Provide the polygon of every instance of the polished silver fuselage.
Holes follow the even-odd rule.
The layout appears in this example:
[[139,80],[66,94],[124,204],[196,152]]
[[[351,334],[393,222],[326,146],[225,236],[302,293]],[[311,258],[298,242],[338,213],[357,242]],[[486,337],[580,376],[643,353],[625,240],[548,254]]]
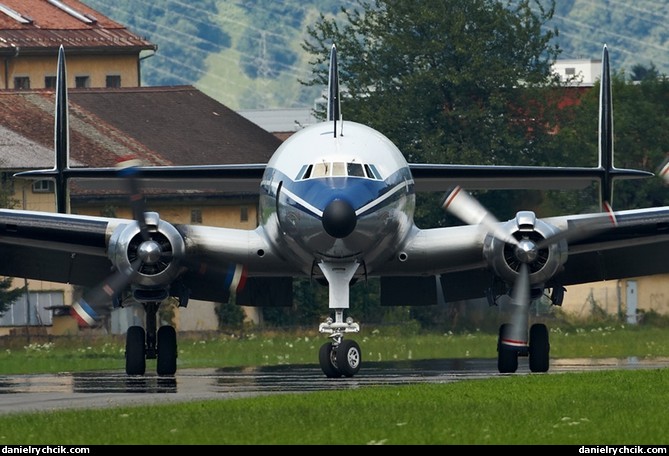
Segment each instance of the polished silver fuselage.
[[[268,236],[268,240],[277,252],[287,252],[284,259],[307,274],[313,274],[317,262],[357,262],[364,266],[365,273],[373,272],[375,266],[393,256],[411,229],[415,204],[414,184],[407,164],[401,153],[387,138],[371,128],[347,121],[335,136],[335,122],[324,122],[297,132],[280,147],[268,164],[261,184],[260,203],[260,222]],[[355,213],[355,229],[343,237],[333,237],[323,227],[323,213],[333,200],[346,201]]]

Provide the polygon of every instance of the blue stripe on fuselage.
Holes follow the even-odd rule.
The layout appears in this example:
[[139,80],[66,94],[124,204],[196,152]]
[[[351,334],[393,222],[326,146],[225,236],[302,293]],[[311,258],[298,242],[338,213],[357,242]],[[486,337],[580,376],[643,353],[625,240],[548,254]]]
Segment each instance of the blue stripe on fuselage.
[[[283,182],[281,191],[288,195],[295,195],[298,199],[291,198],[295,206],[320,218],[325,207],[334,199],[339,199],[349,202],[359,216],[374,210],[380,204],[387,204],[402,196],[414,192],[414,185],[412,177],[408,168],[402,168],[384,181],[350,176],[313,178],[296,181],[290,179],[275,169],[273,178],[274,182]],[[270,189],[263,185],[263,189],[271,196],[275,197],[276,187]],[[396,192],[398,186],[406,187],[406,191]],[[359,212],[360,208],[364,208],[364,212]]]

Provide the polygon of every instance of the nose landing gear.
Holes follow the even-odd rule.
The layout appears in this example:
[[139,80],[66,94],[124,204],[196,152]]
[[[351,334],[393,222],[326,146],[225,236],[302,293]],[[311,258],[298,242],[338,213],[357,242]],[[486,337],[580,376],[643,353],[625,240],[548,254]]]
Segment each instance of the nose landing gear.
[[359,332],[359,325],[348,318],[346,322],[341,321],[344,312],[340,310],[336,312],[339,322],[333,322],[331,318],[320,325],[319,332],[330,332],[330,341],[322,345],[319,351],[319,362],[322,370],[328,378],[337,378],[343,376],[348,377],[352,377],[359,371],[362,359],[360,347],[355,341],[342,338],[345,332]]

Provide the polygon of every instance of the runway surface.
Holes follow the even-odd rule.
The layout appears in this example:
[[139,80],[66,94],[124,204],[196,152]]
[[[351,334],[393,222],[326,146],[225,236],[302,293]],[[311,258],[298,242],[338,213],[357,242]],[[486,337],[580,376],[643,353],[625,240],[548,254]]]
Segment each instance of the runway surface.
[[[447,359],[391,362],[366,362],[354,378],[326,379],[318,365],[287,365],[267,367],[204,369],[180,369],[174,377],[162,377],[149,373],[145,376],[129,377],[122,371],[25,375],[0,375],[0,414],[55,410],[67,408],[88,408],[175,402],[205,399],[222,399],[255,395],[303,392],[323,390],[341,390],[372,386],[424,383],[444,383],[501,376],[530,374],[527,365],[520,360],[516,374],[498,374],[496,359]],[[549,373],[532,375],[549,375],[571,372],[595,370],[668,368],[669,358],[647,359],[628,358],[624,359],[552,359]]]

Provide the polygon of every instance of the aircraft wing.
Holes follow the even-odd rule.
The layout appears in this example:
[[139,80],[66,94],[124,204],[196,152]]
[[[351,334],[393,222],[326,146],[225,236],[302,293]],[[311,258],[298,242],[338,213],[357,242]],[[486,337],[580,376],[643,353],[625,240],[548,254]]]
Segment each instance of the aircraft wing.
[[[545,262],[556,261],[555,273],[547,277],[544,284],[546,288],[615,279],[669,273],[669,207],[659,207],[615,212],[615,225],[598,228],[569,240],[561,239],[551,251],[552,258]],[[404,257],[403,261],[392,260],[375,272],[381,276],[418,276],[428,274],[440,277],[445,301],[454,301],[484,297],[488,287],[495,288],[495,282],[501,277],[506,279],[507,284],[514,282],[513,265],[505,262],[513,256],[502,248],[497,251],[496,235],[483,224],[469,225],[421,230],[415,229],[401,250]],[[534,231],[549,235],[554,234],[547,227],[565,233],[577,226],[582,226],[601,221],[604,216],[600,213],[553,217],[534,221]],[[512,232],[518,228],[514,220],[498,224],[501,231]],[[508,291],[500,287],[499,294]]]
[[444,192],[450,190],[456,185],[462,185],[470,189],[504,190],[521,189],[583,189],[595,181],[601,182],[605,181],[638,179],[652,177],[653,173],[641,170],[597,167],[558,167],[479,165],[429,164],[409,164],[415,184],[416,191],[437,192]]
[[[3,258],[0,264],[0,275],[49,281],[89,287],[101,286],[115,271],[111,258],[115,251],[129,246],[132,251],[133,237],[140,234],[135,220],[16,210],[1,209],[0,214],[0,249]],[[257,276],[272,277],[299,274],[273,252],[261,229],[251,230],[185,225],[171,225],[156,219],[156,230],[163,232],[166,239],[172,246],[172,256],[166,263],[176,260],[188,270],[181,276],[179,286],[189,289],[189,298],[224,302],[230,297],[230,282],[236,273]],[[156,284],[172,278],[168,265],[165,270],[145,271],[148,280],[154,280]]]

